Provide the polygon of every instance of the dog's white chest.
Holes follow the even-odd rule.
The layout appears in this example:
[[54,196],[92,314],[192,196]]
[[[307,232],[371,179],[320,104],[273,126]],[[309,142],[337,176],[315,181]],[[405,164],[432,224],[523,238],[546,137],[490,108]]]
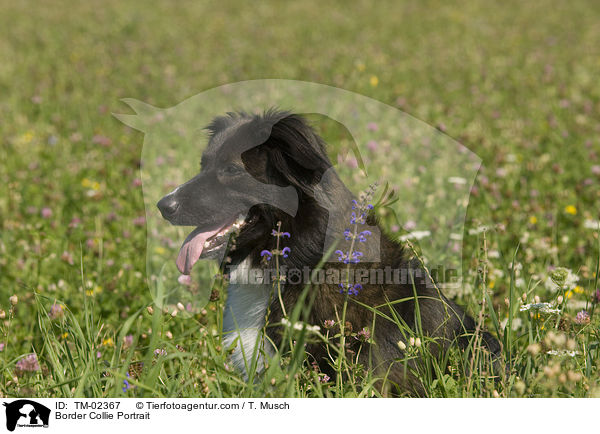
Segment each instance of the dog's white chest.
[[230,283],[227,289],[227,298],[224,311],[223,328],[223,343],[226,348],[230,347],[237,340],[234,351],[231,357],[231,361],[235,368],[243,372],[248,378],[248,370],[252,368],[253,360],[256,360],[256,371],[261,372],[264,368],[264,357],[263,352],[272,357],[274,350],[271,344],[265,340],[262,331],[265,324],[265,317],[272,289],[269,284],[249,284],[247,279],[250,271],[250,262],[247,258],[230,272]]

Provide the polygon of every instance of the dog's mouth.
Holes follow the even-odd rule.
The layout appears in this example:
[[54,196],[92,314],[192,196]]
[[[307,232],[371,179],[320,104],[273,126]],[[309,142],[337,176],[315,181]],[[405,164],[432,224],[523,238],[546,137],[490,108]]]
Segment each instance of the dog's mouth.
[[185,275],[189,275],[194,264],[203,257],[214,256],[217,252],[226,247],[229,237],[233,232],[237,232],[247,223],[242,215],[236,219],[235,218],[223,225],[217,225],[210,227],[198,227],[189,234],[183,243],[176,260],[176,264],[179,271]]

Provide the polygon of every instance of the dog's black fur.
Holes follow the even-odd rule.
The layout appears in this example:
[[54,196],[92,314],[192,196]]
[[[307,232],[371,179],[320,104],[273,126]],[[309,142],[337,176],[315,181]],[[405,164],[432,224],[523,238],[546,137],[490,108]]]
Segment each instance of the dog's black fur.
[[[209,126],[210,140],[202,159],[202,170],[198,175],[161,200],[158,205],[164,217],[173,224],[213,227],[223,224],[249,209],[246,219],[228,255],[233,266],[249,258],[254,267],[267,267],[260,255],[261,250],[274,250],[276,240],[271,234],[279,221],[282,229],[292,235],[284,243],[292,249],[288,258],[281,258],[283,267],[315,269],[323,258],[327,226],[333,227],[341,235],[346,227],[353,196],[335,173],[322,183],[322,176],[332,167],[322,140],[301,116],[274,110],[261,115],[237,113],[216,118]],[[401,393],[422,395],[426,393],[419,379],[401,363],[394,362],[405,357],[397,342],[407,342],[408,336],[390,319],[397,315],[411,330],[417,330],[414,290],[418,295],[421,333],[437,343],[428,347],[434,354],[445,350],[454,342],[465,348],[475,329],[475,323],[459,306],[444,297],[428,279],[427,273],[420,273],[421,278],[405,284],[366,284],[357,296],[350,297],[346,318],[355,332],[365,327],[373,330],[374,346],[348,338],[348,350],[357,353],[361,344],[360,363],[396,385]],[[341,313],[345,295],[340,294],[337,284],[312,285],[310,295],[314,300],[306,322],[321,326]],[[351,265],[363,268],[421,269],[419,263],[409,259],[402,246],[381,232],[379,243],[380,261]],[[292,187],[297,204],[297,212],[262,203],[263,191],[259,191],[264,184],[275,187]],[[288,313],[295,306],[305,286],[301,284],[285,283],[281,294]],[[322,344],[309,344],[307,350],[318,362],[322,371],[334,377]],[[483,344],[495,359],[501,352],[499,342],[487,332],[481,332]],[[282,309],[278,298],[274,297],[269,310],[268,324],[278,324],[282,318]],[[266,331],[278,346],[282,335],[276,327]],[[333,261],[324,263],[324,268],[346,268],[344,264]],[[374,313],[360,305],[377,306],[382,314],[374,317]],[[332,207],[321,206],[328,200],[337,206]],[[368,222],[376,226],[374,218],[370,215]]]

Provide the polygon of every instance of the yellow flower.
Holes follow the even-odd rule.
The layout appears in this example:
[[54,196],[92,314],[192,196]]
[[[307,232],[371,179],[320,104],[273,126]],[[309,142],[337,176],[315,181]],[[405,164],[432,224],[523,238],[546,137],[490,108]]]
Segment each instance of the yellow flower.
[[62,339],[66,339],[68,336],[69,335],[68,332],[66,332],[62,334],[61,337]]
[[565,207],[565,212],[568,214],[572,215],[576,215],[577,213],[577,209],[575,206],[571,205]]
[[156,253],[160,255],[164,255],[166,251],[166,249],[160,246],[156,246],[154,250],[155,252]]
[[87,178],[83,178],[85,179],[82,179],[81,184],[84,188],[90,188],[95,191],[98,191],[100,188],[100,184],[96,181],[91,181],[91,180]]
[[569,290],[569,292],[568,290],[566,294],[565,294],[567,298],[568,299],[572,298],[573,294],[573,291]]
[[535,216],[531,216],[529,219],[529,223],[533,225],[535,225],[538,221],[537,217]]
[[575,293],[580,294],[584,293],[584,289],[581,286],[577,285],[573,290]]
[[372,87],[376,87],[378,85],[379,81],[378,77],[374,75],[373,74],[370,78],[370,84]]
[[107,338],[102,341],[102,345],[105,346],[113,346],[114,344],[114,342],[112,338]]
[[34,137],[33,133],[31,131],[27,131],[29,132],[26,132],[17,138],[17,143],[21,145],[25,145],[30,143],[33,141]]
[[492,289],[495,287],[495,281],[493,280],[489,282],[488,286],[491,290]]
[[97,285],[92,289],[86,290],[86,293],[88,296],[92,296],[98,293],[102,292],[103,288],[101,286]]

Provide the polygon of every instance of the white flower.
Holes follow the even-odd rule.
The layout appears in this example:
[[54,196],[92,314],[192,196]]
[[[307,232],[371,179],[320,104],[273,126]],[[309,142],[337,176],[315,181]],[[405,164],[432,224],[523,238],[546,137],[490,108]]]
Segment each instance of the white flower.
[[406,241],[411,239],[420,240],[431,235],[431,231],[414,231],[407,234],[399,237],[400,242],[401,241]]
[[600,221],[589,220],[585,220],[584,225],[585,228],[587,229],[598,230],[600,227]]
[[581,353],[579,351],[559,350],[548,350],[546,354],[558,356],[568,356],[573,357]]
[[541,313],[551,314],[560,313],[560,309],[554,308],[551,303],[532,303],[530,304],[525,304],[520,307],[520,311],[528,311],[533,310],[537,311]]
[[491,276],[495,279],[500,279],[504,277],[504,272],[500,269],[493,269],[490,273]]
[[488,254],[488,258],[499,258],[500,256],[500,252],[497,250],[489,250]]
[[288,319],[284,318],[281,320],[281,324],[287,327],[291,327],[295,330],[301,331],[301,330],[305,329],[312,332],[316,333],[320,331],[320,327],[315,325],[311,325],[301,322],[296,322],[292,325],[290,321]]
[[522,263],[518,262],[514,263],[514,266],[512,262],[509,264],[509,268],[512,269],[514,268],[515,272],[521,271],[523,268],[523,267]]
[[[573,273],[571,269],[566,269],[567,273],[564,283],[564,288],[572,290],[576,287],[579,280],[579,276]],[[555,292],[561,288],[557,285],[551,277],[547,276],[544,284],[545,288],[551,291]]]
[[473,229],[469,229],[468,234],[471,235],[476,235],[487,231],[490,229],[486,226],[480,226],[478,227]]
[[448,182],[454,184],[461,185],[465,185],[467,182],[468,181],[464,178],[460,177],[450,177],[449,179],[448,177]]

